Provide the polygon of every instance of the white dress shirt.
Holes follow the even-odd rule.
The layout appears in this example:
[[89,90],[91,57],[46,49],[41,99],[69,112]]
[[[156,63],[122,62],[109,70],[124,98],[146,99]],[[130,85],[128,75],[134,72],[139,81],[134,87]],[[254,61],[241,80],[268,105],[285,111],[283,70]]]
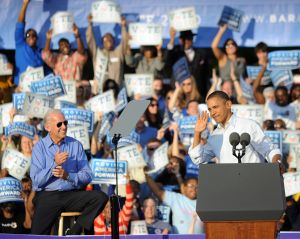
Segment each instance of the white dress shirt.
[[[229,141],[229,137],[232,132],[236,132],[241,135],[243,133],[247,133],[251,136],[250,144],[246,147],[246,151],[245,155],[241,158],[242,163],[258,163],[263,162],[266,158],[268,162],[272,162],[273,156],[281,153],[277,146],[271,142],[269,138],[265,136],[261,128],[255,121],[248,119],[238,117],[233,114],[224,129],[219,123],[217,128],[210,135],[206,144],[200,144],[193,148],[192,149],[192,145],[189,149],[189,154],[192,160],[195,164],[206,163],[211,161],[215,157],[217,158],[219,163],[238,163],[238,159],[232,155],[232,146]],[[243,148],[240,144],[236,148]]]

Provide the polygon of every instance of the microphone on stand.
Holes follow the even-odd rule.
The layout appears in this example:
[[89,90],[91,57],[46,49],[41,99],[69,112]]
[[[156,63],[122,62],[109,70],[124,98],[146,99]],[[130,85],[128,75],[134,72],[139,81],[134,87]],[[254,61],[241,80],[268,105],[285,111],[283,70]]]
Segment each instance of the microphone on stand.
[[[240,142],[240,137],[238,133],[234,132],[232,132],[229,137],[229,141],[230,143],[233,147],[232,149],[232,153],[235,157],[239,159],[239,156],[237,155],[237,151],[240,151],[236,149],[236,147]],[[240,164],[240,159],[239,162]]]
[[240,143],[242,146],[242,152],[241,157],[243,157],[245,155],[246,147],[247,146],[250,144],[251,138],[249,134],[247,133],[242,133],[240,137]]

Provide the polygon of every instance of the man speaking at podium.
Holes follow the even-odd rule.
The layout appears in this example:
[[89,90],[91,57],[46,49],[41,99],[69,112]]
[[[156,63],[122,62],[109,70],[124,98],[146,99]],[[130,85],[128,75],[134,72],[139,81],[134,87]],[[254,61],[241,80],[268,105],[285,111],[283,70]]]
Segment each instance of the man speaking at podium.
[[281,161],[281,152],[264,134],[260,126],[255,121],[248,119],[238,117],[232,113],[231,109],[232,103],[227,94],[221,91],[216,91],[207,96],[207,104],[210,115],[218,124],[217,128],[212,132],[207,141],[201,138],[201,134],[206,130],[209,115],[206,111],[199,116],[195,126],[193,143],[189,150],[189,154],[192,160],[196,164],[207,163],[216,157],[218,163],[235,163],[239,162],[246,163],[258,163],[266,161],[276,163]]

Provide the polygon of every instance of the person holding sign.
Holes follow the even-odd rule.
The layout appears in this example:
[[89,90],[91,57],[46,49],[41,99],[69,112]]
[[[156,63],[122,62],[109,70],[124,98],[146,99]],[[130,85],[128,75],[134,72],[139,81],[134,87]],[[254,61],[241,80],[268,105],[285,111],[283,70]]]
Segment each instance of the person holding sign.
[[[90,14],[88,18],[89,25],[86,32],[86,36],[88,47],[93,59],[95,75],[95,79],[97,79],[96,69],[102,66],[101,62],[97,62],[97,54],[102,54],[107,57],[108,62],[106,67],[104,70],[106,75],[105,79],[98,79],[98,81],[101,80],[102,82],[106,79],[110,79],[114,80],[120,85],[122,84],[123,76],[123,70],[124,56],[126,52],[126,48],[128,47],[128,37],[126,29],[126,21],[125,17],[121,17],[122,41],[116,48],[115,43],[115,39],[111,33],[107,33],[103,35],[102,40],[103,45],[103,49],[97,48],[95,37],[93,31],[92,15]],[[93,81],[97,83],[97,80]],[[101,88],[103,86],[98,86]]]
[[92,172],[82,145],[80,142],[73,138],[66,136],[68,122],[63,114],[60,110],[51,110],[46,113],[44,120],[45,129],[48,131],[48,135],[39,141],[33,148],[30,175],[32,180],[33,190],[37,193],[33,200],[35,208],[32,224],[31,234],[50,234],[51,228],[55,221],[63,210],[67,212],[73,211],[82,212],[73,227],[66,231],[66,235],[78,235],[84,228],[88,230],[92,228],[94,219],[103,209],[108,199],[107,195],[100,191],[83,191],[86,185],[90,183],[92,179]]
[[0,54],[0,104],[8,103],[12,101],[12,96],[14,88],[13,89],[14,85],[12,82],[12,76],[11,76],[13,69],[13,65],[7,61],[7,59],[6,55],[2,54]]
[[[210,162],[215,157],[217,158],[219,163],[237,163],[238,161],[232,154],[233,147],[230,143],[229,140],[231,133],[236,132],[239,134],[248,133],[251,139],[248,146],[246,146],[246,153],[242,159],[242,163],[257,163],[266,161],[276,163],[281,161],[281,152],[265,135],[261,128],[256,122],[249,119],[240,118],[233,114],[231,110],[232,103],[227,94],[221,91],[216,91],[207,96],[207,104],[209,113],[205,111],[200,115],[198,117],[194,131],[194,138],[192,146],[189,149],[189,154],[194,164],[198,164]],[[206,130],[209,116],[210,115],[219,126],[212,132],[207,140],[202,139],[202,133]]]
[[219,71],[220,76],[222,80],[222,81],[231,80],[231,73],[230,75],[231,67],[231,63],[233,63],[234,67],[234,72],[236,76],[236,79],[240,80],[240,76],[243,76],[246,68],[246,63],[244,58],[238,57],[237,50],[238,52],[238,47],[236,42],[232,39],[230,38],[226,40],[223,47],[223,51],[218,48],[219,42],[220,42],[222,37],[226,31],[227,29],[227,24],[223,24],[225,25],[220,26],[219,30],[212,43],[211,46],[213,52],[218,61]]
[[52,35],[52,29],[47,32],[46,37],[46,41],[44,50],[42,52],[42,57],[45,62],[49,67],[53,69],[55,74],[61,76],[63,80],[74,80],[79,81],[82,79],[82,75],[83,67],[87,59],[85,52],[83,43],[81,39],[78,27],[74,23],[73,30],[77,45],[77,49],[75,52],[71,52],[70,42],[66,39],[62,37],[59,41],[59,53],[57,54],[50,52],[50,46]]
[[37,32],[31,28],[27,30],[24,35],[25,25],[25,17],[27,8],[29,4],[30,0],[23,0],[23,2],[18,18],[15,31],[15,38],[16,50],[15,55],[16,65],[14,79],[14,84],[19,86],[19,78],[22,73],[26,71],[28,66],[32,67],[36,67],[43,66],[43,62],[40,49],[37,46],[37,37],[38,39]]

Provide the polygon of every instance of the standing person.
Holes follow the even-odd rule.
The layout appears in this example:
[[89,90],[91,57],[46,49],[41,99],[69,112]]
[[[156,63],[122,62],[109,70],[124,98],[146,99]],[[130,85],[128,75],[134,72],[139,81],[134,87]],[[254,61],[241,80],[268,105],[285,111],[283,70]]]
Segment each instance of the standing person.
[[219,71],[220,76],[223,81],[229,80],[233,80],[231,78],[231,64],[235,65],[234,66],[234,72],[236,76],[236,78],[238,81],[243,74],[244,74],[246,66],[246,63],[244,58],[238,57],[238,48],[237,44],[234,40],[230,38],[225,41],[223,48],[223,50],[219,49],[218,45],[223,35],[227,29],[227,25],[226,24],[222,26],[220,26],[219,30],[212,43],[211,46],[213,52],[218,61]]
[[46,34],[46,41],[44,50],[42,52],[42,57],[48,66],[53,69],[56,75],[60,75],[63,80],[74,80],[78,81],[82,80],[82,75],[83,67],[87,59],[85,52],[83,43],[81,39],[78,27],[74,23],[73,30],[77,45],[77,50],[72,53],[70,43],[67,39],[63,38],[59,39],[59,54],[52,53],[50,47],[52,35],[52,30],[49,30]]
[[[37,46],[37,37],[38,39],[37,32],[31,28],[27,30],[24,35],[25,27],[25,17],[27,8],[30,0],[23,0],[23,4],[21,9],[19,13],[18,20],[16,24],[15,35],[15,42],[16,46],[15,57],[16,64],[15,67],[14,84],[19,86],[19,78],[22,73],[25,72],[28,66],[33,67],[38,67],[43,66],[43,62],[40,49]],[[24,37],[25,34],[25,39]]]
[[280,162],[281,158],[281,153],[270,140],[270,139],[265,136],[260,126],[254,121],[247,119],[238,117],[232,113],[231,108],[232,104],[227,94],[221,91],[215,91],[207,97],[207,104],[210,115],[218,125],[218,126],[211,134],[207,141],[202,139],[201,135],[206,129],[209,116],[208,112],[203,112],[201,116],[199,116],[195,126],[193,143],[189,150],[189,154],[194,163],[197,164],[208,162],[215,157],[217,157],[219,163],[237,163],[238,161],[232,154],[232,147],[229,141],[230,134],[233,132],[242,133],[248,133],[251,137],[250,144],[246,148],[246,153],[242,160],[243,163],[255,163],[264,162],[264,158],[273,163]]
[[94,219],[103,209],[108,199],[104,193],[99,191],[81,191],[92,179],[92,172],[89,166],[85,152],[81,143],[73,138],[66,136],[68,123],[60,110],[52,110],[46,113],[44,120],[45,128],[48,132],[48,135],[39,141],[33,148],[30,174],[33,185],[33,191],[36,191],[36,195],[33,200],[35,206],[35,210],[32,223],[32,234],[49,234],[52,226],[62,211],[79,211],[81,213],[73,227],[66,231],[66,235],[75,235],[80,233],[83,227],[88,230],[92,228]]

